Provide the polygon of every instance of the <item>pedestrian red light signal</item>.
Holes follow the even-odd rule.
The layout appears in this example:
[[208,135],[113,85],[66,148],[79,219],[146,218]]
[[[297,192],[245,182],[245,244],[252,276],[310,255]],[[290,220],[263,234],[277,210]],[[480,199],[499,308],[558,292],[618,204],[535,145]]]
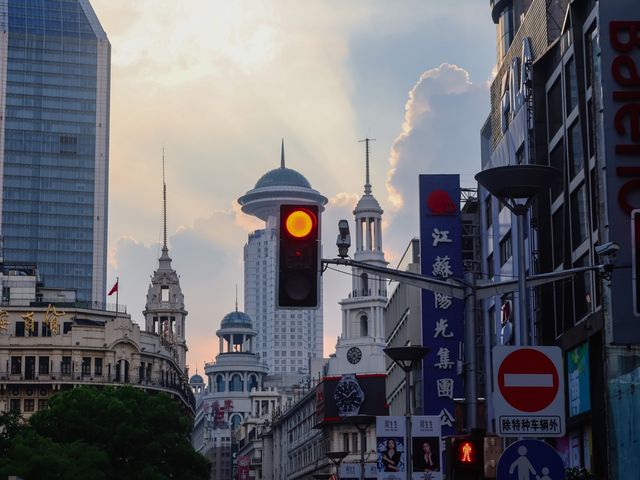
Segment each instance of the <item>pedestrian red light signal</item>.
[[317,221],[315,215],[310,211],[306,209],[297,209],[289,212],[284,222],[287,233],[296,238],[303,238],[308,236],[312,231]]
[[283,308],[315,308],[319,307],[320,287],[320,248],[319,207],[315,205],[280,205],[279,234],[277,292],[277,306]]
[[475,462],[477,453],[475,449],[475,445],[469,441],[460,442],[458,449],[458,458],[461,463],[470,464],[474,464]]

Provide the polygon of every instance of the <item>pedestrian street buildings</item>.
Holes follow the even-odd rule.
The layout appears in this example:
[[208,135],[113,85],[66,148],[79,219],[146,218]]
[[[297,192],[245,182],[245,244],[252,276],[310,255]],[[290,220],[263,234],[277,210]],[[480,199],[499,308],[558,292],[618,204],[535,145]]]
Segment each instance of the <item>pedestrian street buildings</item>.
[[[497,31],[497,74],[490,87],[490,114],[482,129],[482,169],[506,165],[541,164],[559,169],[558,183],[538,196],[526,218],[524,232],[518,232],[515,217],[484,189],[479,192],[483,245],[483,273],[490,279],[508,279],[517,274],[518,259],[513,243],[521,235],[526,239],[525,262],[527,275],[585,267],[595,267],[567,280],[528,290],[527,299],[532,344],[561,346],[567,387],[567,435],[552,441],[568,466],[582,467],[604,478],[621,479],[637,478],[640,462],[636,447],[639,433],[640,339],[636,254],[639,226],[633,212],[639,207],[638,192],[640,141],[637,126],[637,100],[640,94],[640,12],[636,1],[567,0],[552,2],[541,0],[491,0],[490,12]],[[484,302],[483,311],[489,330],[486,364],[491,365],[490,347],[510,340],[501,334],[505,311],[505,299],[493,298]],[[616,256],[598,254],[611,241],[620,246]],[[616,261],[610,276],[596,265]],[[488,429],[496,428],[490,404]]]

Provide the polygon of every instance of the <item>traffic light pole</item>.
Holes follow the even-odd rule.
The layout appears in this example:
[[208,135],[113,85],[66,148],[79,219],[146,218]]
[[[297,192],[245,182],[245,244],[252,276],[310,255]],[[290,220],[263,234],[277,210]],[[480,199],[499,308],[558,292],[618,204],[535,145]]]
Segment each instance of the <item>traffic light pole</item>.
[[[464,279],[449,278],[447,281],[411,272],[391,269],[353,260],[346,258],[322,259],[323,271],[326,266],[331,265],[354,267],[369,272],[375,273],[381,277],[423,289],[447,295],[453,298],[464,300],[465,344],[465,387],[467,426],[469,430],[478,427],[477,416],[477,370],[475,328],[475,308],[476,302],[493,296],[498,296],[523,288],[522,282],[516,279],[498,282],[478,281],[471,272],[466,272]],[[530,288],[567,278],[571,278],[577,274],[593,271],[598,271],[605,275],[610,274],[613,268],[612,263],[594,266],[575,268],[562,271],[539,274],[527,277],[524,283],[524,288]]]

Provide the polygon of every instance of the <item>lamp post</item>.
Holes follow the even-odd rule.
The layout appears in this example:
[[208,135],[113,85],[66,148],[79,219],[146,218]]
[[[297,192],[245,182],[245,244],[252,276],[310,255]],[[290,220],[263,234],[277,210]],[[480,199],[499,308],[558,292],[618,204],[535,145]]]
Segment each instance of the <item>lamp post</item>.
[[516,341],[519,345],[523,346],[535,343],[530,336],[530,324],[528,317],[526,290],[524,220],[533,199],[540,191],[548,189],[562,178],[562,172],[556,168],[542,165],[526,164],[496,167],[484,170],[475,175],[477,182],[494,196],[502,200],[512,213],[516,215],[517,225],[518,285],[518,303],[519,319],[516,325]]
[[328,452],[324,455],[336,466],[336,480],[340,479],[339,471],[340,469],[340,465],[344,459],[350,452],[344,451],[331,451],[333,452]]
[[411,406],[410,383],[410,373],[413,369],[426,355],[430,349],[420,346],[407,346],[403,347],[390,347],[383,350],[385,354],[405,372],[405,394],[406,404],[405,415],[406,421],[405,444],[405,463],[406,479],[411,480],[412,476],[411,435]]
[[371,415],[355,415],[353,416],[346,417],[347,421],[352,424],[355,425],[359,432],[360,436],[360,480],[365,480],[365,453],[366,433],[368,429],[370,424],[374,423],[376,417]]

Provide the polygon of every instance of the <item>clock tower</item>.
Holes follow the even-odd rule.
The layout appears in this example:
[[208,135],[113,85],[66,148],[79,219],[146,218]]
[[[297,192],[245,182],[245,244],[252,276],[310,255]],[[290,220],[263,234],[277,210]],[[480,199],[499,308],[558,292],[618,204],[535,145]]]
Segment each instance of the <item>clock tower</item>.
[[[342,313],[342,332],[336,347],[336,352],[329,362],[329,375],[343,374],[380,373],[385,372],[385,357],[383,351],[385,344],[383,317],[387,299],[387,281],[374,274],[363,271],[359,268],[352,268],[352,288],[347,297],[340,302]],[[364,191],[353,212],[355,217],[355,247],[354,260],[386,268],[387,264],[382,247],[382,209],[373,195],[369,177],[369,146],[372,139],[363,140],[366,147],[366,171]]]

